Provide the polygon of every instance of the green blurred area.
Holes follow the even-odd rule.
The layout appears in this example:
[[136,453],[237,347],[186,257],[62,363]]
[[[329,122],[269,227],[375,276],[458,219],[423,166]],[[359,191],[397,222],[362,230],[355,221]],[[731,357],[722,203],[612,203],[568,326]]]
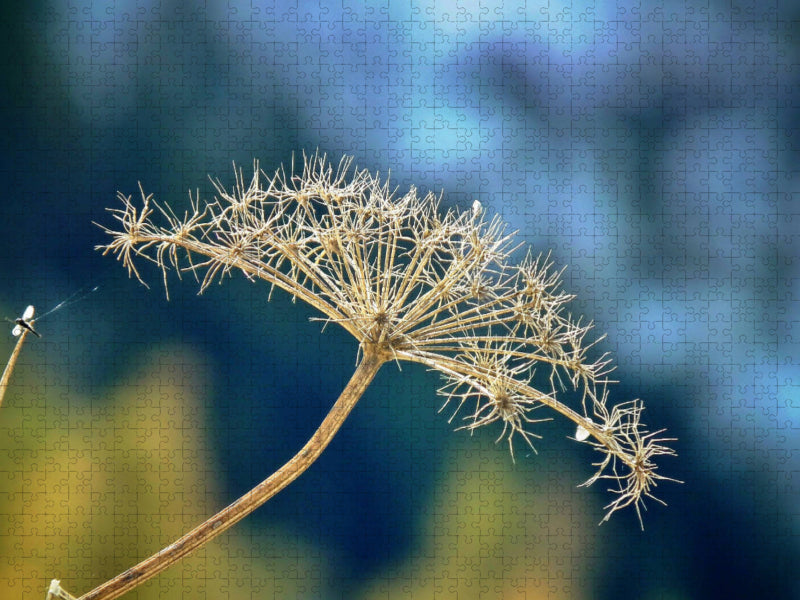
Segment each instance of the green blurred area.
[[[0,531],[0,585],[3,600],[43,598],[50,579],[57,577],[71,594],[80,595],[159,550],[234,499],[222,497],[217,455],[209,446],[207,401],[212,395],[203,357],[184,346],[165,345],[148,350],[147,361],[130,361],[138,365],[101,397],[75,397],[66,386],[48,384],[48,365],[36,363],[36,348],[30,347],[14,374],[0,417],[0,505],[5,525]],[[585,504],[594,498],[568,481],[554,483],[546,470],[535,476],[511,463],[505,444],[494,446],[490,437],[459,436],[464,441],[442,458],[450,470],[442,478],[428,504],[414,508],[417,545],[402,560],[360,580],[344,582],[332,568],[337,558],[284,527],[269,525],[257,528],[246,520],[187,559],[129,594],[127,598],[337,598],[346,587],[358,598],[588,598],[597,559],[598,528],[588,515],[597,514]]]
[[[151,361],[108,390],[106,398],[74,398],[68,390],[46,385],[47,368],[19,365],[0,413],[0,507],[5,525],[0,529],[0,596],[5,600],[43,598],[50,580],[57,577],[72,595],[82,594],[169,544],[227,503],[221,496],[216,456],[208,446],[206,402],[208,382],[203,378],[202,361],[187,348],[164,346],[149,352]],[[256,589],[268,597],[318,597],[325,576],[323,555],[284,530],[254,533],[243,523],[189,558],[126,596],[143,600],[159,598],[251,598]]]
[[558,486],[548,487],[543,476],[528,478],[515,473],[510,462],[493,452],[453,452],[451,463],[454,468],[437,488],[434,500],[421,517],[419,525],[424,543],[405,561],[386,570],[365,585],[363,599],[396,598],[437,598],[570,599],[589,598],[591,586],[598,562],[597,555],[584,551],[597,545],[598,530],[584,504],[586,495],[575,494]]

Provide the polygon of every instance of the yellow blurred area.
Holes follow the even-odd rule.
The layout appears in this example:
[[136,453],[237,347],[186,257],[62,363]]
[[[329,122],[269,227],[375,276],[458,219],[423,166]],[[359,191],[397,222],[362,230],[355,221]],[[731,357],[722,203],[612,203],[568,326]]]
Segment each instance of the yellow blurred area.
[[562,482],[548,487],[545,474],[535,475],[532,481],[529,472],[517,473],[504,447],[497,451],[470,451],[450,459],[454,468],[437,490],[432,506],[428,507],[422,524],[424,547],[415,549],[412,558],[379,575],[362,596],[362,600],[435,598],[442,599],[553,600],[590,598],[598,525],[588,516],[586,501],[591,496]]
[[[0,600],[43,599],[50,580],[57,577],[72,595],[81,595],[169,544],[234,499],[221,497],[217,460],[206,435],[209,399],[213,397],[202,357],[180,346],[165,346],[147,351],[148,361],[112,387],[105,398],[77,398],[64,386],[47,382],[59,380],[55,373],[30,358],[15,371],[0,417]],[[430,504],[418,507],[418,541],[408,558],[355,584],[358,599],[577,599],[589,597],[599,531],[586,505],[593,497],[545,466],[555,457],[534,458],[542,470],[525,470],[513,464],[504,446],[482,445],[474,438],[467,441],[471,450],[456,450],[445,459],[452,468],[437,486]],[[336,560],[291,532],[273,528],[255,535],[246,520],[183,561],[123,597],[143,600],[193,598],[324,598],[335,591],[330,588],[337,575],[329,570]]]
[[[0,413],[0,596],[4,600],[43,599],[51,578],[61,579],[63,587],[77,597],[164,547],[231,501],[220,496],[216,459],[204,433],[208,416],[205,403],[211,396],[200,356],[172,345],[148,351],[149,363],[110,389],[106,398],[76,398],[66,389],[45,383],[49,371],[31,367],[34,361],[17,367]],[[124,597],[133,599],[206,598],[298,597],[319,597],[325,561],[318,550],[279,530],[253,537],[244,522],[177,565]],[[31,374],[43,370],[39,378]]]

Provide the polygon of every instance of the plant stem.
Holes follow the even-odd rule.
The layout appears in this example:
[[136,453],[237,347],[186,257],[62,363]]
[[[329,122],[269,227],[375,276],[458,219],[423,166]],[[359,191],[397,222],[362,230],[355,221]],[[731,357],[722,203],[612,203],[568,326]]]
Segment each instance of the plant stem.
[[365,345],[363,358],[347,385],[321,424],[303,448],[291,459],[269,477],[231,504],[161,551],[80,597],[79,600],[110,600],[118,597],[156,575],[223,532],[252,512],[298,477],[321,455],[387,358],[378,351]]
[[0,407],[2,403],[6,389],[8,385],[10,377],[15,365],[23,343],[28,333],[28,329],[21,328],[22,330],[20,335],[7,364],[0,378]]

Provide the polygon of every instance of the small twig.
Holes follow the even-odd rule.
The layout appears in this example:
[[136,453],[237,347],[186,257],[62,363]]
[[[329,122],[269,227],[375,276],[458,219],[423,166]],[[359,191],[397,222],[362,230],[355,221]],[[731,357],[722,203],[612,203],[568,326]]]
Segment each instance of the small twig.
[[52,579],[47,593],[46,600],[78,600],[60,586],[60,580]]
[[1,408],[4,396],[10,377],[15,365],[23,343],[28,333],[27,329],[22,328],[21,333],[0,379],[0,406]]

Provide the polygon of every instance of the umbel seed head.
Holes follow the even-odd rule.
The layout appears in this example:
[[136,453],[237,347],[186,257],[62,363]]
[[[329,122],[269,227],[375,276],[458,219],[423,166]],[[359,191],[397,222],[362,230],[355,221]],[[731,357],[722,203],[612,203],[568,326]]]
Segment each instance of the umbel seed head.
[[[454,416],[461,415],[467,431],[498,422],[500,429],[498,441],[506,439],[512,456],[516,439],[533,448],[535,411],[548,408],[573,421],[578,440],[592,445],[601,455],[597,472],[586,484],[601,478],[617,481],[615,500],[609,505],[606,517],[623,506],[633,505],[637,510],[659,480],[653,456],[675,454],[656,433],[648,433],[640,421],[642,406],[638,401],[609,406],[606,397],[611,361],[606,354],[590,359],[590,351],[599,340],[586,341],[593,324],[574,320],[564,308],[573,297],[560,289],[560,270],[554,270],[549,256],[529,254],[517,265],[509,257],[518,246],[499,217],[490,217],[477,199],[469,211],[440,210],[439,201],[431,192],[420,198],[414,187],[401,196],[368,170],[351,170],[352,158],[343,158],[335,168],[322,155],[304,156],[302,169],[278,170],[269,177],[255,164],[249,183],[235,166],[235,185],[229,190],[216,180],[217,196],[210,202],[191,197],[191,208],[181,217],[142,192],[142,206],[137,209],[130,196],[118,194],[123,207],[110,210],[121,229],[103,228],[113,239],[101,250],[115,254],[132,275],[142,281],[135,262],[144,257],[161,267],[166,287],[168,270],[195,275],[202,290],[235,271],[278,288],[318,309],[324,321],[340,325],[358,340],[360,350],[387,360],[416,362],[441,373],[445,381],[439,392]],[[546,388],[535,387],[531,379],[535,370],[548,374]],[[580,398],[574,409],[561,398],[565,393]]]

